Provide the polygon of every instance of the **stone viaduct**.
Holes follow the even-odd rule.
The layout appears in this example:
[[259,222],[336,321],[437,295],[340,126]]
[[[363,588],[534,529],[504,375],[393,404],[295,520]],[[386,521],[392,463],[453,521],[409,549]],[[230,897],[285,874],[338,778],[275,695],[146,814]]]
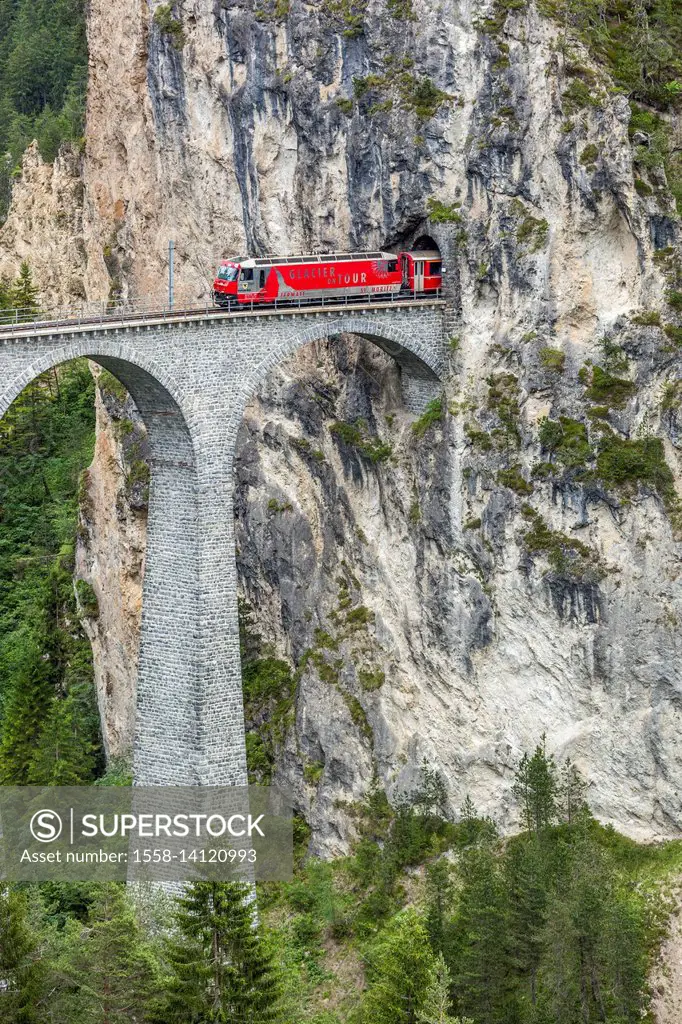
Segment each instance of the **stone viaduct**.
[[169,319],[162,315],[118,316],[92,322],[35,323],[0,328],[0,417],[31,380],[52,367],[78,357],[88,357],[115,375],[131,394],[148,428],[152,460],[147,552],[138,683],[134,772],[138,785],[233,785],[247,782],[239,642],[233,507],[233,452],[244,408],[271,368],[308,342],[347,331],[369,339],[393,357],[399,365],[406,406],[417,414],[439,392],[446,359],[446,303],[419,300],[308,310],[290,309],[253,312],[187,312]]

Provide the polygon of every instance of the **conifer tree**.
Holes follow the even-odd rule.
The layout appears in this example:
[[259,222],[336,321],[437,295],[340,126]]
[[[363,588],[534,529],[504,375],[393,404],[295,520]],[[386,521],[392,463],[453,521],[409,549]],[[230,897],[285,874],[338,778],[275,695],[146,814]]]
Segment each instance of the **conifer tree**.
[[435,966],[433,979],[425,994],[423,1005],[417,1016],[417,1024],[475,1024],[468,1018],[456,1018],[450,1015],[451,1001],[450,991],[452,982],[449,970],[442,954],[438,959]]
[[38,300],[39,292],[33,281],[32,273],[28,262],[24,260],[21,264],[18,276],[12,286],[10,293],[10,306],[18,311],[19,319],[28,321],[34,319],[40,309]]
[[538,980],[544,948],[544,936],[548,891],[550,880],[545,847],[536,835],[517,837],[510,845],[505,858],[505,874],[510,910],[509,916],[510,936],[514,967],[528,987],[528,995],[531,1005],[535,1006],[537,1002]]
[[54,689],[50,676],[50,667],[37,650],[29,650],[22,667],[5,699],[0,748],[0,785],[24,785],[28,783],[30,768],[49,707],[54,694]]
[[0,883],[0,978],[2,982],[0,989],[0,1020],[5,1024],[37,1024],[41,1020],[39,1004],[42,989],[43,969],[39,956],[37,936],[30,927],[25,894]]
[[250,888],[242,882],[202,882],[191,883],[183,896],[177,898],[174,920],[178,935],[167,942],[167,954],[171,975],[163,1015],[164,1024],[264,1024],[279,1019],[280,987],[276,969],[264,938],[255,921],[255,904],[250,900]]
[[27,771],[27,779],[30,784],[63,786],[78,785],[91,780],[94,771],[96,749],[85,723],[81,718],[83,711],[71,692],[64,698],[54,697],[49,708]]
[[86,926],[72,925],[67,946],[57,967],[57,977],[50,1020],[57,1024],[124,1024],[145,1020],[159,994],[160,982],[159,967],[149,942],[144,937],[124,886],[114,883],[96,887],[96,896],[90,908]]
[[437,960],[429,946],[428,937],[423,921],[413,908],[400,912],[388,925],[368,957],[368,974],[369,986],[363,1001],[359,1017],[360,1024],[417,1024],[418,1014],[423,1007],[426,996],[435,978]]
[[450,865],[446,859],[440,859],[427,867],[426,878],[426,893],[427,903],[425,923],[431,947],[435,953],[445,955],[452,942],[452,924],[451,920],[454,900],[454,884],[452,880]]
[[465,1014],[473,1017],[478,1024],[498,1024],[506,1019],[509,1008],[513,1003],[512,989],[513,985],[508,923],[508,909],[505,885],[492,850],[487,846],[466,850],[461,862],[462,885],[459,896],[459,909],[457,919],[458,947],[453,970],[458,1008]]
[[524,825],[528,831],[539,833],[553,824],[557,816],[557,808],[556,804],[558,787],[556,775],[556,767],[552,756],[546,754],[546,739],[544,734],[532,757],[524,754],[517,770],[513,793],[521,806]]
[[562,818],[568,824],[572,824],[576,816],[588,810],[585,798],[586,790],[586,785],[578,770],[568,757],[562,766],[560,782],[558,790],[559,806]]

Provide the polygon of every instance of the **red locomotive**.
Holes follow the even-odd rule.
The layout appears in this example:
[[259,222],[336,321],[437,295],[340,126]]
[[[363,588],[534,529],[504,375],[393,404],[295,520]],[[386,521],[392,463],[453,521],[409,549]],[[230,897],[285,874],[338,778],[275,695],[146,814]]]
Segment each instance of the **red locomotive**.
[[396,254],[381,252],[363,252],[357,253],[255,258],[237,258],[221,261],[213,287],[214,301],[219,306],[228,308],[234,304],[269,304],[341,298],[407,293],[420,296],[438,291],[442,284],[442,262],[438,251],[418,250]]

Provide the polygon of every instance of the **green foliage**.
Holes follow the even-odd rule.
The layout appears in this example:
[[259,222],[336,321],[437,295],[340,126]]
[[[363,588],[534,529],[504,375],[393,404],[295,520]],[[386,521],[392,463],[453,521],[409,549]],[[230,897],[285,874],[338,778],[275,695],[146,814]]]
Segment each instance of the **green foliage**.
[[444,404],[442,398],[438,398],[430,401],[427,405],[426,410],[418,420],[413,423],[412,428],[413,434],[417,437],[421,438],[434,425],[443,421],[444,415]]
[[523,508],[524,517],[531,522],[531,528],[523,535],[523,543],[529,554],[540,554],[546,557],[552,571],[556,576],[573,581],[587,583],[597,583],[605,575],[600,563],[598,554],[591,548],[574,538],[550,529],[540,515],[528,505]]
[[361,455],[373,464],[387,460],[392,455],[392,447],[388,443],[381,440],[378,436],[369,434],[366,421],[359,418],[353,424],[337,421],[331,424],[330,431],[334,436],[342,440],[344,444],[355,449]]
[[170,973],[162,1018],[165,1024],[185,1024],[189,1021],[242,1022],[246,1024],[263,1024],[279,1019],[280,983],[272,954],[262,933],[255,920],[255,905],[250,899],[250,887],[240,882],[193,882],[175,902],[173,921],[175,931],[166,942],[166,952]]
[[112,883],[90,887],[94,894],[84,926],[72,921],[65,931],[53,989],[50,994],[50,1020],[58,1024],[124,1024],[130,1021],[130,1007],[134,1007],[138,1020],[152,1010],[158,998],[161,984],[161,972],[152,944],[144,934],[124,886]]
[[549,230],[549,223],[545,218],[540,219],[528,214],[523,219],[516,232],[516,238],[520,245],[527,245],[529,252],[534,253],[539,251],[545,247],[547,243]]
[[582,150],[580,157],[580,163],[588,168],[588,170],[593,170],[600,153],[599,146],[595,143],[590,143]]
[[87,77],[87,53],[85,29],[85,5],[83,0],[4,0],[0,5],[0,155],[0,222],[6,214],[13,178],[20,168],[22,155],[27,145],[36,137],[43,158],[52,161],[62,140],[80,145],[84,130],[85,92]]
[[639,196],[646,198],[653,195],[654,190],[649,184],[640,177],[636,177],[634,183],[635,189]]
[[489,433],[478,428],[474,425],[467,423],[464,428],[465,434],[472,446],[484,453],[490,451],[494,447],[494,443],[493,439]]
[[7,308],[16,311],[16,319],[22,321],[30,321],[36,318],[40,308],[38,298],[38,288],[34,285],[29,264],[24,260],[21,264],[18,277],[9,291],[7,298]]
[[435,224],[448,223],[461,224],[463,219],[459,210],[461,203],[446,204],[439,200],[430,197],[427,203],[428,218]]
[[636,315],[631,318],[631,322],[635,325],[640,326],[661,326],[661,317],[660,312],[653,310],[646,310],[641,313]]
[[482,32],[492,35],[498,35],[501,31],[506,23],[507,17],[511,12],[523,10],[527,7],[527,0],[495,0],[491,16],[479,22],[478,26]]
[[656,490],[669,510],[676,510],[679,502],[675,488],[674,476],[665,459],[663,441],[656,437],[624,440],[609,432],[601,438],[598,445],[597,468],[598,474],[607,486],[631,491],[639,485],[644,485]]
[[355,98],[369,104],[368,109],[391,109],[387,106],[392,94],[403,111],[414,113],[421,122],[433,117],[444,103],[453,100],[450,95],[437,88],[430,78],[415,76],[411,69],[413,64],[410,58],[401,58],[391,55],[385,59],[386,74],[373,73],[363,77],[355,77],[353,81]]
[[520,412],[518,379],[514,374],[506,373],[498,373],[487,378],[488,389],[487,406],[488,410],[497,414],[501,426],[492,431],[492,437],[494,442],[498,447],[510,449],[519,447],[521,439],[518,424]]
[[78,476],[91,459],[94,446],[94,384],[85,360],[42,375],[21,394],[0,423],[0,646],[0,779],[3,784],[50,783],[67,778],[70,783],[90,781],[101,768],[98,713],[94,689],[91,648],[79,624],[73,585],[74,558],[73,545],[77,523]]
[[540,421],[539,437],[542,448],[549,451],[568,469],[576,469],[585,468],[592,457],[592,450],[588,438],[587,427],[579,421],[573,420],[567,417],[560,417],[558,422],[545,417]]
[[518,767],[513,793],[522,810],[524,828],[531,833],[540,834],[557,820],[557,800],[558,786],[554,759],[546,753],[546,739],[543,735],[541,744],[537,746],[532,756],[524,754]]
[[368,987],[357,1019],[359,1024],[413,1024],[424,1005],[426,994],[433,982],[436,973],[437,961],[431,949],[424,923],[417,911],[410,908],[399,914],[385,929],[381,937],[371,948],[368,958]]
[[80,579],[76,581],[75,587],[79,608],[84,617],[95,618],[99,615],[99,603],[93,587],[86,581]]
[[682,380],[667,381],[663,388],[660,407],[662,412],[675,412],[682,407]]
[[42,1009],[39,1004],[44,982],[44,968],[39,955],[40,936],[31,926],[28,903],[25,893],[0,882],[0,976],[3,981],[3,989],[0,993],[0,1008],[3,1024],[39,1024],[42,1019]]
[[416,21],[417,17],[414,11],[412,0],[387,0],[387,8],[392,17],[397,20],[410,21]]
[[358,678],[362,687],[365,692],[372,692],[382,687],[385,681],[385,673],[381,668],[375,669],[361,669],[358,673]]
[[540,10],[558,20],[569,30],[577,34],[591,49],[596,59],[609,70],[620,90],[632,98],[661,110],[678,101],[680,94],[679,82],[680,72],[678,56],[682,38],[682,16],[677,5],[667,0],[653,0],[649,3],[622,3],[618,0],[541,0]]
[[636,385],[632,382],[615,376],[598,365],[592,368],[591,382],[586,391],[586,397],[595,403],[617,409],[623,408],[628,400],[636,393]]
[[[678,56],[682,42],[682,13],[678,5],[668,0],[652,0],[648,2],[624,3],[619,0],[540,0],[540,10],[563,24],[566,31],[576,35],[590,48],[593,58],[609,72],[618,90],[630,98],[632,113],[630,129],[631,136],[640,131],[648,135],[648,145],[639,145],[634,156],[641,167],[664,167],[671,192],[682,210],[682,157],[673,143],[670,124],[655,111],[679,110],[682,100],[681,70]],[[594,84],[584,75],[573,79],[564,99],[568,112],[576,111],[597,103]],[[641,195],[650,195],[653,189],[639,177],[634,184]]]
[[[282,1024],[518,1024],[637,1024],[646,1019],[650,995],[646,983],[669,912],[665,887],[682,869],[682,843],[641,845],[594,821],[585,802],[585,783],[570,760],[558,768],[543,739],[532,754],[522,755],[516,769],[514,790],[524,830],[500,841],[490,820],[481,820],[467,797],[456,825],[446,819],[447,793],[440,773],[423,763],[417,788],[391,804],[375,786],[362,807],[347,806],[359,836],[353,856],[328,863],[310,860],[300,865],[292,882],[259,884],[259,924],[249,888],[241,883],[194,882],[168,907],[168,898],[140,892],[142,913],[136,912],[123,885],[49,883],[22,891],[0,886],[0,1011],[9,1024],[100,1024],[133,1021],[150,1024],[265,1024],[269,1020]],[[300,849],[307,844],[311,832],[299,817],[296,829]],[[306,765],[306,781],[319,783],[321,763]]]
[[498,472],[496,478],[498,483],[513,490],[518,494],[527,495],[532,494],[534,489],[533,484],[524,478],[521,471],[522,467],[519,463],[509,468]]
[[180,50],[184,47],[186,40],[185,34],[181,22],[172,15],[172,4],[161,4],[154,12],[154,22],[162,33],[168,35],[175,49]]
[[442,953],[438,958],[432,973],[432,980],[424,995],[423,1003],[417,1015],[417,1024],[475,1024],[470,1018],[455,1018],[450,1015],[452,978]]
[[335,26],[339,27],[344,37],[350,39],[356,38],[362,35],[364,31],[364,5],[357,0],[324,0],[323,9],[330,18]]
[[539,355],[541,364],[545,368],[558,373],[562,373],[565,365],[565,353],[558,349],[550,347],[543,347],[540,351]]

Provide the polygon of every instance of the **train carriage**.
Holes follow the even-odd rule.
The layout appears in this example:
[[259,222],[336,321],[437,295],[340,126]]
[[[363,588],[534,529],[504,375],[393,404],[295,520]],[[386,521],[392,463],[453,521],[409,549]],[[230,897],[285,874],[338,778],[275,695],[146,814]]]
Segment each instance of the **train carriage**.
[[[440,257],[431,253],[402,253],[398,255],[386,252],[372,252],[253,258],[235,258],[222,261],[213,288],[215,303],[220,306],[309,302],[339,298],[390,295],[397,295],[406,290],[417,292],[433,291],[440,287],[441,277],[432,271]],[[429,258],[425,263],[422,255]]]

